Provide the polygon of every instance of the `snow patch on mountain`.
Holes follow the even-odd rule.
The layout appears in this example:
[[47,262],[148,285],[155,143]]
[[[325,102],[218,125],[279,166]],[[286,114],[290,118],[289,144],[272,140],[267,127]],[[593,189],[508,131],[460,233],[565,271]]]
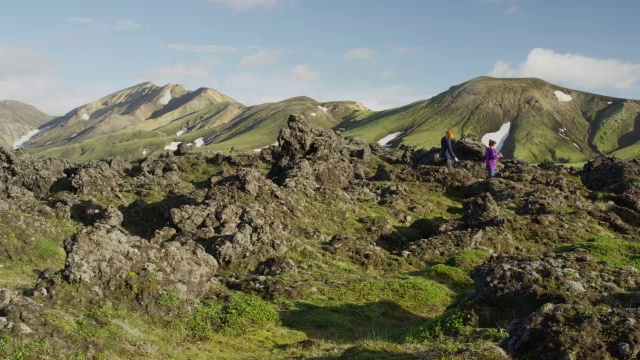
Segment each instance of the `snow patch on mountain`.
[[386,136],[379,140],[378,141],[377,143],[382,146],[390,146],[389,142],[390,142],[398,137],[404,133],[404,131],[400,131],[402,132],[398,132],[390,134]]
[[204,139],[201,137],[199,138],[194,140],[194,143],[196,147],[200,147],[205,145]]
[[81,119],[87,121],[90,119],[90,115],[86,113],[85,113],[81,115]]
[[564,93],[564,92],[558,90],[554,92],[555,95],[558,100],[564,102],[568,102],[572,100],[572,97],[569,95]]
[[172,98],[170,92],[168,91],[167,90],[159,100],[159,103],[165,105],[167,105],[171,99]]
[[558,134],[562,137],[568,140],[570,140],[570,139],[567,134],[566,130],[567,129],[563,127],[558,130]]
[[39,132],[41,131],[37,129],[33,129],[14,143],[13,146],[14,149],[18,149],[22,147],[22,145],[28,141]]
[[493,140],[497,142],[496,147],[495,146],[496,151],[500,151],[509,135],[510,127],[512,122],[508,122],[503,124],[497,132],[485,134],[481,139],[481,142],[488,146],[489,140]]
[[169,145],[165,146],[164,150],[170,150],[174,151],[178,149],[178,145],[182,143],[180,142],[171,142]]
[[326,112],[328,112],[328,108],[318,105],[317,107],[323,111]]

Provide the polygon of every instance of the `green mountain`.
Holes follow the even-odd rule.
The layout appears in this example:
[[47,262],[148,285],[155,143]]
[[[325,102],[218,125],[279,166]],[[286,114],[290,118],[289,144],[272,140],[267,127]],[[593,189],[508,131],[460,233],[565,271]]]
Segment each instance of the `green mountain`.
[[0,146],[11,148],[18,146],[37,130],[42,125],[54,118],[29,105],[21,102],[10,100],[0,101]]
[[640,101],[622,99],[588,93],[557,86],[539,79],[502,79],[480,77],[456,86],[432,98],[397,108],[378,112],[371,111],[359,103],[346,101],[322,103],[307,97],[297,97],[278,102],[248,107],[212,89],[185,90],[182,86],[170,84],[160,87],[150,83],[143,83],[112,94],[93,103],[82,106],[51,122],[53,127],[36,135],[25,147],[29,152],[46,157],[62,157],[81,161],[116,156],[135,158],[174,150],[179,143],[188,143],[198,150],[235,151],[253,152],[274,143],[279,130],[284,127],[289,114],[302,114],[314,127],[338,129],[347,137],[357,137],[366,141],[394,147],[405,145],[428,148],[439,146],[440,137],[450,128],[458,135],[473,135],[486,141],[491,138],[498,142],[504,156],[536,163],[548,160],[573,163],[586,161],[602,154],[628,158],[640,158]]
[[448,129],[453,129],[458,135],[471,134],[481,138],[487,134],[508,128],[502,151],[505,156],[535,162],[550,160],[562,162],[575,162],[584,161],[600,154],[614,154],[629,158],[640,156],[640,101],[621,99],[587,93],[554,85],[539,79],[499,79],[487,77],[480,77],[456,86],[430,99],[377,113],[360,121],[351,121],[344,136],[357,136],[369,142],[377,141],[391,133],[402,132],[392,145],[408,144],[412,146],[428,148],[439,145],[440,139]]
[[190,144],[195,148],[202,147],[223,151],[250,151],[268,146],[276,141],[278,133],[286,124],[287,119],[291,113],[303,114],[315,127],[332,128],[357,112],[366,111],[364,106],[356,102],[332,102],[322,103],[307,97],[297,97],[278,102],[248,107],[215,90],[204,88],[191,92],[178,85],[168,84],[162,88],[147,82],[123,90],[107,96],[95,102],[78,107],[62,117],[52,120],[50,129],[38,134],[24,147],[31,153],[46,157],[60,157],[82,161],[117,156],[128,158],[137,158],[148,155],[164,153],[169,150],[174,150],[182,142]]

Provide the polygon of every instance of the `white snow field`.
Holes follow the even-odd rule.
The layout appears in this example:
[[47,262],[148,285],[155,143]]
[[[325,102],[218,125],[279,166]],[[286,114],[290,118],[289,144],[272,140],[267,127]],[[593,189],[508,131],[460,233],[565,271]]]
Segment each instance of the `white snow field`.
[[390,134],[384,137],[377,142],[379,145],[384,146],[390,146],[389,143],[390,142],[398,137],[404,133],[404,131],[400,131],[402,132],[398,132]]
[[172,98],[170,92],[169,93],[168,91],[163,94],[162,98],[159,99],[159,103],[164,104],[162,105],[167,105],[171,99]]
[[488,146],[489,140],[493,140],[497,142],[495,149],[499,152],[500,151],[509,135],[511,123],[507,122],[507,123],[503,124],[497,132],[485,134],[481,139],[481,142]]
[[177,150],[179,144],[181,144],[181,142],[171,142],[169,145],[165,146],[164,150],[170,150],[174,151]]
[[572,97],[569,95],[564,93],[564,92],[558,90],[554,92],[555,95],[558,100],[564,102],[568,102],[572,100]]
[[34,129],[30,131],[13,144],[13,148],[16,149],[17,149],[21,148],[24,143],[25,143],[38,133],[41,130],[35,129]]

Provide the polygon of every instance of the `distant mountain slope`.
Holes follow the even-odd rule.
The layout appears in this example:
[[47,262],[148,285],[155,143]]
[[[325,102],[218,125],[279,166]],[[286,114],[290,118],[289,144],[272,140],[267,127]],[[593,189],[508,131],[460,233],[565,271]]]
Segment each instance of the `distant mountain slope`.
[[279,102],[247,107],[227,96],[212,89],[201,88],[193,92],[186,90],[181,86],[171,84],[161,87],[148,83],[143,83],[112,94],[92,103],[76,108],[64,116],[51,121],[52,127],[34,137],[26,146],[28,151],[47,157],[63,157],[80,161],[115,156],[130,158],[162,153],[175,148],[179,142],[191,143],[195,147],[205,146],[210,149],[249,151],[274,143],[281,128],[285,126],[287,118],[293,113],[304,114],[312,124],[318,127],[335,127],[353,114],[367,108],[356,102],[334,102],[322,103],[307,97],[297,97]]
[[0,101],[0,146],[9,148],[13,148],[14,144],[26,135],[31,131],[38,128],[45,123],[54,118],[42,112],[32,106],[18,101],[8,100]]
[[363,120],[355,122],[345,131],[345,136],[358,136],[372,143],[392,133],[401,132],[400,137],[393,142],[394,147],[403,144],[428,148],[439,145],[439,141],[447,129],[452,129],[458,134],[472,134],[481,138],[487,134],[508,128],[502,151],[505,155],[533,162],[548,160],[569,162],[584,161],[600,153],[607,154],[614,152],[625,153],[624,148],[635,145],[640,139],[640,102],[592,94],[560,87],[538,79],[498,79],[487,77],[480,77],[456,86],[428,100],[420,101],[406,106],[377,113]]
[[213,104],[235,102],[232,98],[211,89],[202,88],[192,92],[186,90],[180,85],[169,84],[163,87],[159,87],[151,83],[147,82],[124,89],[93,102],[79,107],[71,111],[64,116],[54,120],[52,128],[36,135],[26,147],[32,151],[39,152],[53,147],[64,146],[85,141],[89,139],[107,135],[113,135],[119,132],[129,132],[139,130],[152,130],[168,124],[173,121],[201,110]]
[[210,148],[223,151],[227,151],[232,148],[243,151],[264,147],[276,142],[280,129],[286,126],[287,118],[292,114],[302,114],[313,126],[325,128],[333,128],[337,126],[354,113],[367,110],[361,103],[347,101],[322,103],[307,97],[296,97],[279,102],[258,105],[247,109],[237,119],[230,123],[216,136],[208,141]]
[[178,85],[170,84],[160,87],[150,83],[142,83],[112,94],[92,103],[84,105],[49,123],[50,128],[38,133],[24,148],[40,156],[63,157],[80,161],[115,156],[131,158],[163,153],[176,148],[179,143],[190,143],[194,148],[224,151],[256,151],[276,142],[279,131],[284,127],[290,113],[302,114],[313,126],[341,130],[346,137],[354,137],[388,146],[408,145],[429,148],[436,146],[447,129],[453,129],[457,135],[471,134],[487,141],[491,138],[499,142],[502,153],[508,158],[522,159],[534,163],[549,160],[560,162],[581,162],[602,154],[631,158],[640,158],[640,102],[592,94],[557,86],[539,79],[500,79],[480,77],[455,86],[432,98],[381,112],[370,111],[361,104],[353,101],[320,102],[305,96],[248,107],[217,91],[205,88],[189,91]]

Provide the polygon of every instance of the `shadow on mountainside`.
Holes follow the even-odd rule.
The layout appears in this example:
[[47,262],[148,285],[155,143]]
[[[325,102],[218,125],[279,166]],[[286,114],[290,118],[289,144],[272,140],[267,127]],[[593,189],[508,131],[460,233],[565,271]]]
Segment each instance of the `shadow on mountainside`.
[[169,220],[170,210],[185,205],[192,205],[196,204],[197,200],[190,196],[177,194],[169,194],[163,200],[153,203],[147,203],[142,200],[137,200],[126,206],[120,206],[119,209],[122,213],[124,218],[121,226],[133,235],[147,239],[151,239],[156,231],[166,227],[171,227]]
[[320,340],[330,340],[343,343],[347,343],[369,339],[401,343],[411,328],[425,319],[408,311],[391,301],[379,301],[360,305],[348,304],[333,306],[320,306],[303,302],[296,303],[296,309],[281,312],[280,317],[284,326],[297,330],[305,332],[309,338]]

